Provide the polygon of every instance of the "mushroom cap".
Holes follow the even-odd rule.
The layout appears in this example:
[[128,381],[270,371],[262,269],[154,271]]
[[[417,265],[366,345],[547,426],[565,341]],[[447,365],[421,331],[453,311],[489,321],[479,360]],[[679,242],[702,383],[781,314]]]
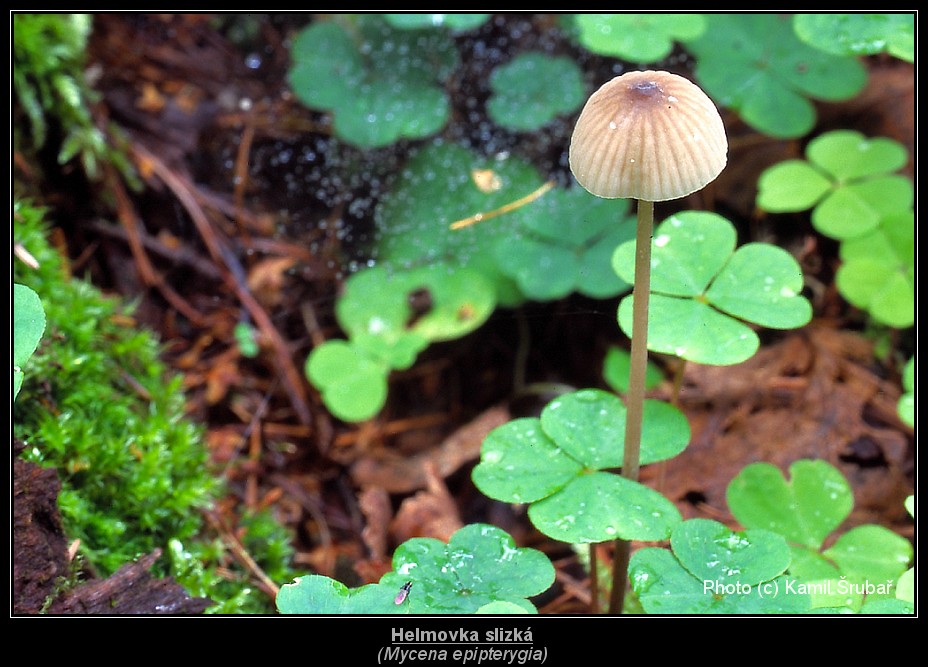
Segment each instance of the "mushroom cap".
[[683,77],[663,71],[632,71],[619,76],[606,83],[590,96],[580,114],[572,136],[569,152],[570,167],[577,181],[592,194],[605,198],[633,198],[651,201],[663,201],[683,197],[702,188],[717,177],[727,163],[728,142],[721,116],[711,99],[696,85]]

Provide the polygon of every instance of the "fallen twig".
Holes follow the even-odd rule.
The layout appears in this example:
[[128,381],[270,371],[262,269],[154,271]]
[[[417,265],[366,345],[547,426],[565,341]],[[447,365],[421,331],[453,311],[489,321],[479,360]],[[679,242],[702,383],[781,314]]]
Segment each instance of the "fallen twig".
[[263,570],[252,557],[238,539],[226,528],[221,520],[214,512],[206,510],[204,513],[208,521],[219,534],[237,561],[247,569],[256,581],[257,586],[272,599],[276,599],[279,587]]
[[269,342],[274,350],[283,385],[298,419],[303,425],[310,425],[313,420],[302,379],[293,363],[289,348],[265,311],[250,293],[244,280],[244,275],[236,277],[236,273],[244,274],[241,267],[230,264],[234,255],[224,247],[222,240],[210,224],[206,215],[193,193],[194,189],[188,181],[175,173],[143,146],[136,144],[132,147],[138,160],[145,162],[155,175],[159,177],[175,195],[190,215],[214,261],[228,272],[226,282],[232,287],[243,306],[248,310],[255,323]]

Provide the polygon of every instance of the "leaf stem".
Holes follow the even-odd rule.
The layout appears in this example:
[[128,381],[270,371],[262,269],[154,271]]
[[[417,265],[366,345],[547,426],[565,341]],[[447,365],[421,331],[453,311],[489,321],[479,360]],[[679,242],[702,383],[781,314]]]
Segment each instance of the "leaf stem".
[[588,544],[589,550],[589,565],[590,571],[591,593],[590,614],[597,614],[599,610],[599,601],[598,562],[595,543]]
[[[635,266],[633,294],[633,317],[630,358],[630,374],[626,402],[627,411],[622,476],[633,481],[638,481],[640,462],[640,448],[647,362],[647,341],[651,251],[654,203],[650,201],[638,200]],[[615,541],[615,557],[613,565],[613,581],[610,602],[610,613],[618,614],[622,611],[627,584],[627,573],[630,554],[630,542],[620,539]]]

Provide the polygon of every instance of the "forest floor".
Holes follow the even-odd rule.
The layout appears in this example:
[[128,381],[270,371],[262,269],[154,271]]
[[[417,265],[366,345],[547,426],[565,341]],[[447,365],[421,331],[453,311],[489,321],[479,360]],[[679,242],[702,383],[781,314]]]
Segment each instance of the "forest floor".
[[[527,341],[527,380],[602,388],[601,360],[609,345],[622,345],[614,317],[618,300],[596,301],[579,297],[497,311],[487,324],[464,339],[431,346],[410,370],[391,375],[388,405],[377,418],[356,426],[333,419],[302,372],[306,355],[320,341],[341,336],[332,310],[349,262],[365,255],[334,231],[343,224],[368,229],[376,196],[365,183],[331,179],[323,157],[287,175],[289,157],[308,147],[322,156],[331,139],[326,118],[299,105],[287,89],[288,38],[305,17],[277,17],[260,21],[260,32],[244,44],[233,42],[211,16],[116,14],[100,16],[91,41],[91,67],[102,101],[98,110],[122,127],[146,188],[133,193],[112,173],[100,184],[89,184],[77,173],[46,167],[43,187],[74,274],[88,275],[105,291],[138,301],[135,317],[164,341],[166,362],[185,378],[190,418],[204,425],[212,460],[223,469],[232,491],[225,506],[274,507],[281,521],[295,530],[296,567],[337,578],[350,586],[376,580],[386,571],[394,547],[414,535],[446,538],[463,524],[484,520],[508,531],[519,545],[542,549],[557,567],[558,582],[537,605],[543,614],[583,613],[589,606],[589,584],[573,550],[534,531],[523,510],[487,499],[469,481],[485,434],[512,417],[537,412],[546,398],[511,395],[521,346]],[[745,464],[764,460],[785,469],[798,458],[824,459],[839,468],[854,488],[855,509],[842,528],[874,522],[912,539],[914,529],[901,501],[914,489],[914,434],[896,415],[899,382],[875,356],[860,314],[847,306],[835,290],[836,246],[804,229],[770,224],[753,206],[758,173],[779,160],[801,154],[800,142],[770,140],[726,114],[733,155],[751,153],[752,159],[735,160],[708,192],[659,209],[660,219],[682,206],[712,207],[739,222],[739,233],[771,239],[789,249],[803,265],[816,317],[802,330],[762,334],[762,349],[749,361],[732,367],[686,366],[678,401],[692,428],[692,442],[681,456],[642,471],[642,479],[675,501],[685,518],[702,516],[735,526],[725,500],[725,487]],[[896,139],[914,152],[914,77],[909,64],[877,57],[866,60],[871,80],[865,92],[848,102],[820,105],[816,133],[841,126]],[[480,37],[506,45],[501,54],[524,48],[525,34],[544,32],[544,21],[523,16],[493,23]],[[541,169],[562,169],[570,126],[553,130],[544,145],[525,148]],[[246,312],[255,325],[263,351],[255,358],[243,357],[233,331]],[[410,146],[401,144],[366,159],[401,161]],[[653,390],[652,396],[670,397],[670,381]]]

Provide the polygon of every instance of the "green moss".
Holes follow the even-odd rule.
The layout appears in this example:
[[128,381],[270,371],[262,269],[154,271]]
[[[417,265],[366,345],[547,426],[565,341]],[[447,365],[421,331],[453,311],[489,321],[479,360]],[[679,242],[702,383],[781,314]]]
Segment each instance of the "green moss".
[[[262,614],[273,613],[275,609],[269,598],[255,586],[250,574],[236,566],[221,539],[217,538],[210,540],[198,540],[186,544],[177,539],[170,540],[167,552],[170,558],[172,575],[183,584],[191,595],[197,597],[211,597],[217,604],[206,611],[211,614],[252,613]],[[297,574],[289,567],[293,556],[292,537],[276,520],[269,511],[245,514],[238,524],[244,531],[243,547],[261,567],[272,581],[280,583],[291,581]]]
[[[65,276],[60,256],[45,241],[44,211],[23,202],[14,203],[14,238],[36,258],[40,268],[33,270],[18,262],[14,265],[14,281],[29,286],[39,295],[47,315],[47,331],[26,369],[26,378],[13,407],[14,436],[28,443],[22,456],[40,465],[56,468],[62,483],[59,505],[68,539],[79,539],[84,560],[99,576],[107,576],[126,563],[159,547],[172,556],[156,563],[156,576],[172,575],[193,594],[213,598],[224,611],[267,612],[273,604],[245,591],[245,575],[238,582],[218,578],[216,566],[233,567],[233,559],[200,541],[204,526],[203,509],[209,507],[222,491],[222,482],[210,469],[202,429],[185,418],[181,376],[171,376],[159,357],[160,347],[154,334],[131,325],[131,308],[100,293],[92,284]],[[289,536],[283,527],[266,518],[262,521],[248,520],[258,534],[259,553],[252,554],[265,569],[285,581],[294,575],[287,570]],[[177,551],[176,544],[188,544],[189,552]],[[199,561],[197,568],[188,567],[191,560]]]
[[12,68],[15,109],[28,119],[29,135],[23,137],[18,123],[14,124],[14,142],[18,150],[41,148],[50,137],[52,128],[61,128],[61,144],[58,150],[58,162],[63,164],[78,156],[86,175],[93,180],[100,175],[100,164],[108,162],[116,167],[133,187],[139,186],[134,171],[124,153],[111,145],[107,133],[115,137],[119,134],[112,125],[104,131],[97,127],[89,109],[100,97],[85,78],[87,43],[93,28],[93,16],[89,14],[14,14],[13,19]]

